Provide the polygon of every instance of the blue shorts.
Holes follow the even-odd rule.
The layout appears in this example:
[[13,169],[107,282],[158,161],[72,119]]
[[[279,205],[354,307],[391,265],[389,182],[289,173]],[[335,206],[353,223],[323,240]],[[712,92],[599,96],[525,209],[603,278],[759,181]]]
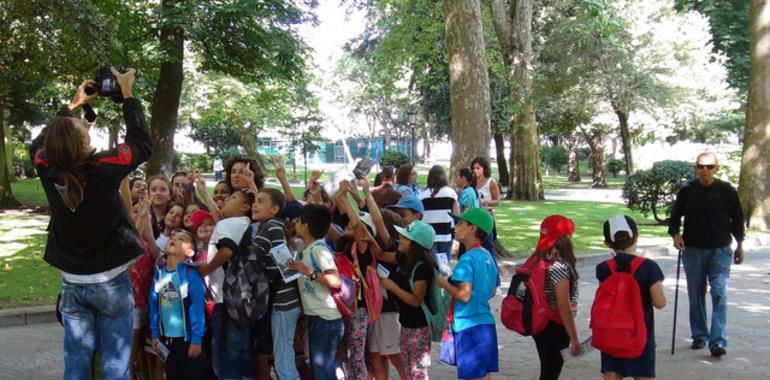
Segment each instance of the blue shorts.
[[454,334],[456,354],[457,373],[458,379],[470,379],[481,378],[492,372],[499,372],[498,363],[498,354],[496,329],[494,324],[483,324],[474,326],[461,331]]
[[648,336],[645,348],[639,357],[634,359],[622,359],[616,358],[602,352],[601,355],[601,373],[614,372],[624,377],[656,377],[655,370],[655,363],[656,359],[655,352],[656,347],[654,330],[648,330]]

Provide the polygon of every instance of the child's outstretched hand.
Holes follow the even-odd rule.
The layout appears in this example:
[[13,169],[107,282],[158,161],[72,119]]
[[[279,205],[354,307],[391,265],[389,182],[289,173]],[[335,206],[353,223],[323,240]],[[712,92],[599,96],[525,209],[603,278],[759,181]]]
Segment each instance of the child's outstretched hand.
[[201,345],[199,344],[190,344],[188,350],[188,357],[190,358],[194,358],[200,355],[201,353]]
[[309,270],[304,264],[301,260],[292,260],[287,263],[289,268],[294,270],[307,276],[309,271]]

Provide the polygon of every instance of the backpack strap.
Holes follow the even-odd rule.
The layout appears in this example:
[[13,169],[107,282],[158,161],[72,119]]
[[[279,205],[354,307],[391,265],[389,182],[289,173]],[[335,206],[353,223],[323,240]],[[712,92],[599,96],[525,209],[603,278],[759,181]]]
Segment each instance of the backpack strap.
[[[628,273],[634,275],[645,259],[636,255],[630,263],[630,267]],[[618,267],[617,258],[615,258],[607,261],[611,274],[618,272]]]

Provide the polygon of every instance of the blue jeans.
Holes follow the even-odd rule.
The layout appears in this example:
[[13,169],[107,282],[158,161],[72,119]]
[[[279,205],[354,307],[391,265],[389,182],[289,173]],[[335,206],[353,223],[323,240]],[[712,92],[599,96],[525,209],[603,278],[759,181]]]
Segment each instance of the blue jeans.
[[129,379],[128,373],[133,329],[133,301],[132,288],[127,271],[110,280],[102,283],[90,284],[75,284],[63,280],[59,307],[62,315],[62,323],[64,327],[64,379],[87,379],[91,377],[93,355],[97,348],[101,351],[102,370],[106,379]]
[[215,304],[211,321],[212,341],[212,366],[217,377],[222,380],[241,379],[256,379],[255,367],[252,352],[252,337],[250,328],[242,328],[231,321],[228,316],[223,304]]
[[309,316],[309,347],[312,371],[314,380],[337,380],[336,371],[336,362],[335,358],[338,345],[342,337],[344,326],[342,318],[334,320],[326,320],[317,316]]
[[274,366],[276,372],[279,380],[295,380],[300,378],[295,359],[294,338],[298,320],[301,313],[301,308],[297,307],[290,310],[277,310],[273,309],[271,317],[271,323],[273,342]]
[[[710,348],[719,345],[726,347],[727,290],[731,264],[733,259],[730,245],[721,248],[711,249],[701,249],[686,247],[682,255],[683,265],[686,274],[688,291],[689,307],[689,315],[692,338],[707,341]],[[710,332],[707,325],[706,299],[705,301],[707,279],[709,284],[713,310]]]

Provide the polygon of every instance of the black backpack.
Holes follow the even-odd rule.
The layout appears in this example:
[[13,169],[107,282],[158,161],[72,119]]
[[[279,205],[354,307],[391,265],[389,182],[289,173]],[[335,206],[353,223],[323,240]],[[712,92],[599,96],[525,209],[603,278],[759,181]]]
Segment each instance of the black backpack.
[[223,286],[223,294],[224,306],[230,319],[238,326],[247,327],[253,326],[255,322],[263,317],[269,311],[270,296],[269,280],[265,270],[264,257],[252,243],[252,227],[249,226],[243,236],[237,250],[231,258],[225,271]]

